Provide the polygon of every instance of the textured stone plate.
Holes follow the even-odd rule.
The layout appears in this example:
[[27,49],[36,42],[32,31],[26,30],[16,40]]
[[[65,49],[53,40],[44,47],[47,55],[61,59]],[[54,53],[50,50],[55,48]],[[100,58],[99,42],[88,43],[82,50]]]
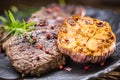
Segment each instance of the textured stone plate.
[[[24,80],[84,80],[89,79],[95,77],[97,77],[103,74],[107,73],[112,70],[119,66],[120,64],[120,15],[111,11],[107,10],[103,10],[95,9],[87,7],[85,7],[86,11],[86,15],[96,18],[107,21],[111,24],[113,32],[116,34],[117,38],[117,47],[115,53],[114,51],[114,55],[106,60],[104,66],[100,66],[100,64],[90,64],[92,63],[84,64],[78,64],[71,61],[73,60],[68,60],[66,65],[64,66],[70,67],[73,69],[70,72],[63,69],[64,70],[61,70],[57,69],[49,72],[40,77],[29,77],[29,76],[24,78]],[[21,74],[20,74],[12,67],[8,58],[3,52],[1,55],[0,53],[0,78],[3,79],[8,79],[6,80],[11,79],[11,80],[15,79],[19,79],[17,78],[21,79]],[[85,65],[89,65],[90,68],[88,70],[84,70],[84,66],[87,66]]]

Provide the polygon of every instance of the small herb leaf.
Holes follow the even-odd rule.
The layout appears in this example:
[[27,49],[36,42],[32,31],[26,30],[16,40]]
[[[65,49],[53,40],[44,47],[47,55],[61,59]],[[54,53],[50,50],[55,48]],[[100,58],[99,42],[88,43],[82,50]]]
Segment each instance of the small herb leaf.
[[16,21],[13,15],[10,11],[8,11],[8,15],[10,20],[11,20],[12,23],[16,23]]
[[62,6],[65,6],[66,5],[65,0],[59,0],[59,4]]
[[0,20],[5,23],[7,23],[7,21],[4,17],[0,16]]

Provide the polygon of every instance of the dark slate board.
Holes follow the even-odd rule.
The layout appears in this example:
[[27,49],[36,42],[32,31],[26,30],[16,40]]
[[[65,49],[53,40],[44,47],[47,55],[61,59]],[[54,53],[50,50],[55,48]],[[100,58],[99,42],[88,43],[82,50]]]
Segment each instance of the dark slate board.
[[[64,70],[58,70],[60,69],[53,70],[47,73],[40,77],[24,77],[24,79],[22,80],[85,80],[90,79],[94,77],[97,77],[103,74],[107,73],[112,70],[119,66],[120,64],[120,53],[119,55],[120,51],[120,15],[116,13],[109,10],[103,10],[95,9],[87,7],[85,7],[86,11],[86,15],[89,16],[103,20],[107,21],[111,24],[113,32],[116,34],[117,38],[117,44],[116,51],[115,51],[113,56],[109,58],[105,61],[105,65],[102,67],[101,68],[100,64],[90,64],[92,63],[82,64],[74,63],[72,60],[68,60],[66,66],[70,67],[73,69],[69,72]],[[0,78],[3,79],[8,79],[6,80],[11,79],[11,80],[15,79],[19,79],[17,78],[21,79],[21,74],[19,73],[12,67],[8,58],[3,52],[0,56]],[[88,65],[91,67],[87,70],[84,70],[84,66],[86,65]]]

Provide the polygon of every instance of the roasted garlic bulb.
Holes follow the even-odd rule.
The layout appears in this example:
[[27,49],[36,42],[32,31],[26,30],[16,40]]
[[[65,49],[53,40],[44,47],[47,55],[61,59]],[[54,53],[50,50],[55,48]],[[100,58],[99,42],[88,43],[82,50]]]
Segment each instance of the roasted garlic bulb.
[[57,42],[59,50],[63,53],[71,57],[75,62],[82,63],[90,62],[94,63],[99,62],[104,60],[113,54],[114,51],[116,46],[116,37],[114,33],[112,31],[111,26],[107,22],[96,19],[89,17],[85,17],[77,15],[76,15],[67,19],[59,26],[58,31],[58,38]]

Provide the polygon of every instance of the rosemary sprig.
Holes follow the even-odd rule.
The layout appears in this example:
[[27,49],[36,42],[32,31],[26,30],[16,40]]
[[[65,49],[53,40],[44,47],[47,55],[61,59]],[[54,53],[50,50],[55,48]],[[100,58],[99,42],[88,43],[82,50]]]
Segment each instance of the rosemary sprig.
[[5,12],[7,19],[1,16],[0,15],[0,19],[4,24],[4,30],[8,32],[8,35],[15,35],[13,36],[18,35],[22,38],[23,38],[23,34],[27,34],[29,31],[33,29],[34,28],[30,28],[31,25],[32,27],[35,23],[34,22],[28,23],[27,23],[23,20],[21,23],[19,20],[15,19],[15,18],[12,13],[11,11],[7,11]]
[[65,6],[66,5],[65,0],[59,0],[59,4],[62,6]]

